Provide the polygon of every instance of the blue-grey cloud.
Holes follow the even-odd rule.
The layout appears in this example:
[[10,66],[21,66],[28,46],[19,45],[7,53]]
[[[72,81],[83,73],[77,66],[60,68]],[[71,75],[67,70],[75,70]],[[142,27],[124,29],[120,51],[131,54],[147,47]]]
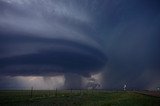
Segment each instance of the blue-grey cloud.
[[76,73],[87,76],[87,74],[91,74],[98,71],[103,71],[103,88],[120,88],[124,83],[128,83],[128,87],[133,88],[149,88],[158,86],[160,79],[159,80],[160,70],[160,52],[159,48],[160,46],[159,40],[160,16],[159,0],[90,0],[85,1],[79,0],[25,0],[1,0],[0,3],[0,51],[1,75],[41,75],[47,72],[46,75],[52,75],[57,73],[57,69],[61,73]]
[[[88,75],[90,71],[95,71],[101,68],[106,65],[107,58],[106,58],[105,54],[98,50],[92,47],[81,44],[74,42],[63,40],[54,39],[52,40],[43,39],[43,42],[41,43],[46,43],[54,46],[52,47],[50,47],[49,50],[39,50],[38,52],[34,53],[27,54],[16,56],[2,58],[0,59],[1,65],[0,64],[2,74],[15,75],[43,75],[47,74],[46,75],[56,72],[55,73],[75,72],[73,73],[88,73]],[[34,43],[36,43],[35,39],[33,39]],[[12,67],[8,69],[9,66],[13,66]],[[22,42],[24,43],[26,40],[26,39]],[[38,42],[41,42],[39,38]],[[51,68],[47,69],[47,66]],[[31,39],[30,42],[32,42]]]

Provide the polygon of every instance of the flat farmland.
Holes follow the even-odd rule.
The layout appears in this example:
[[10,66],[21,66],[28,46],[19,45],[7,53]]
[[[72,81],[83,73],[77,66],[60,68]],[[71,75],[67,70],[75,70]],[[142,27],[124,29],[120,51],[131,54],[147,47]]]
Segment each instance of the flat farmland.
[[160,97],[155,96],[151,95],[151,96],[147,94],[148,95],[139,92],[135,92],[125,91],[127,92],[119,91],[111,91],[91,90],[46,90],[1,90],[0,93],[0,106],[160,106]]

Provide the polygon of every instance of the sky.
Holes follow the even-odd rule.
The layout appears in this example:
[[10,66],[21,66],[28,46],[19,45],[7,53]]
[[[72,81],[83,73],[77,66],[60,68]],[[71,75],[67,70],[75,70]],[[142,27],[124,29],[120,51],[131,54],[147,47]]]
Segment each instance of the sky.
[[160,9],[160,0],[0,0],[0,89],[29,89],[32,87],[35,89],[86,89],[91,82],[101,85],[96,89],[123,89],[123,85],[127,85],[126,89],[155,89],[160,86]]

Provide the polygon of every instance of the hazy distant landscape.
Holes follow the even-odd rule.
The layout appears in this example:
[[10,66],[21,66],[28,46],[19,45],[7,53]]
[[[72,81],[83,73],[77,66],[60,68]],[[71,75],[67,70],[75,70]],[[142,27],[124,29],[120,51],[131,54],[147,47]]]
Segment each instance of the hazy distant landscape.
[[[160,97],[151,96],[143,94],[141,94],[141,92],[122,91],[112,91],[92,90],[60,90],[62,91],[54,90],[32,90],[34,91],[28,90],[12,90],[8,91],[4,90],[6,91],[0,91],[0,106],[159,106],[160,104]],[[156,94],[160,93],[155,91]]]

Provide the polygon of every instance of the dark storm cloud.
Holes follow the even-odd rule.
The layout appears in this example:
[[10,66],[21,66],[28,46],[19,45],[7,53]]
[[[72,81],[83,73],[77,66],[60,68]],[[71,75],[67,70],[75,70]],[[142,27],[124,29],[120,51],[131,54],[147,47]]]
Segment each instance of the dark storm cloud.
[[[95,71],[99,69],[105,65],[107,60],[106,56],[100,51],[94,48],[81,44],[74,42],[64,40],[52,39],[54,40],[49,39],[45,41],[45,39],[43,39],[43,43],[49,43],[52,45],[56,45],[56,47],[52,46],[54,47],[49,48],[50,50],[39,51],[36,53],[28,54],[24,55],[16,56],[1,58],[0,60],[1,74],[12,75],[19,75],[44,75],[44,74],[48,75],[48,71],[50,75],[52,72],[61,73],[69,72],[78,73],[80,74],[83,73],[89,74],[90,71]],[[51,69],[49,69],[43,67],[48,65],[50,68],[51,66]],[[20,42],[24,42],[27,41],[27,39],[23,40],[22,38]],[[32,40],[29,38],[30,44],[33,40],[35,42],[33,38]],[[38,42],[42,42],[39,38]],[[12,67],[8,69],[9,66],[13,66]],[[37,64],[38,66],[37,68],[36,66]],[[36,41],[38,39],[37,37]],[[60,69],[60,70],[58,69],[59,67]]]
[[[1,28],[1,50],[2,52],[0,56],[1,58],[1,75],[5,74],[6,75],[41,75],[45,73],[48,75],[53,75],[50,73],[60,73],[73,72],[81,74],[82,73],[89,74],[90,71],[98,70],[105,65],[106,61],[106,56],[102,52],[98,46],[99,45],[84,33],[85,31],[92,29],[86,24],[90,22],[89,18],[86,13],[81,10],[76,10],[80,7],[75,7],[74,2],[70,1],[68,2],[72,3],[67,6],[66,3],[58,1],[52,1],[48,0],[47,2],[42,0],[26,1],[18,1],[9,0],[5,1],[1,1],[2,8],[1,10],[3,13],[0,18]],[[84,29],[84,32],[80,30]],[[40,70],[42,71],[35,71]],[[75,8],[75,10],[72,9]]]
[[[1,0],[0,3],[0,51],[1,75],[42,75],[45,71],[49,75],[57,73],[57,70],[62,73],[77,73],[80,75],[85,75],[90,74],[95,71],[104,71],[103,77],[103,86],[106,88],[121,88],[125,82],[129,85],[127,87],[151,88],[157,86],[160,81],[159,77],[160,73],[160,38],[159,34],[160,22],[160,10],[159,6],[160,2],[157,0],[89,0],[85,1],[79,0],[25,0]],[[81,81],[81,78],[77,77],[77,81]],[[68,83],[71,83],[71,78],[70,78]],[[106,68],[102,70],[103,67],[108,67]],[[108,58],[107,64],[105,63]],[[67,77],[73,75],[68,75]]]

